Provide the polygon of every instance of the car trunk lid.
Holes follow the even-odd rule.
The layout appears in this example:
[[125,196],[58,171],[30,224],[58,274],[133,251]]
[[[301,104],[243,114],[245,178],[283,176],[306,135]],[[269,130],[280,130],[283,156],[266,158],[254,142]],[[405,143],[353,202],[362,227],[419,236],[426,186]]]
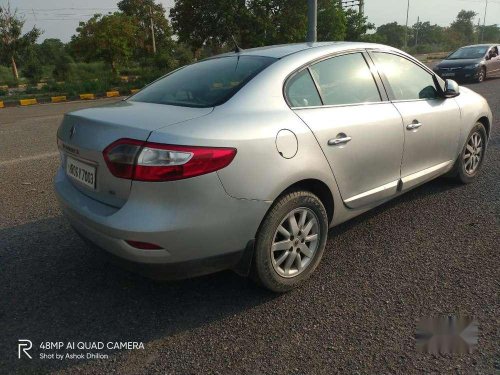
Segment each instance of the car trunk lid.
[[[147,140],[152,131],[209,114],[214,108],[193,108],[136,102],[124,101],[114,105],[85,109],[66,114],[57,134],[59,147],[61,154],[63,168],[70,174],[74,174],[68,178],[75,187],[88,196],[99,201],[115,207],[121,207],[127,201],[131,188],[131,180],[119,178],[112,175],[107,166],[103,156],[103,150],[112,143],[121,138],[129,138],[143,141]],[[87,174],[95,174],[87,179]]]

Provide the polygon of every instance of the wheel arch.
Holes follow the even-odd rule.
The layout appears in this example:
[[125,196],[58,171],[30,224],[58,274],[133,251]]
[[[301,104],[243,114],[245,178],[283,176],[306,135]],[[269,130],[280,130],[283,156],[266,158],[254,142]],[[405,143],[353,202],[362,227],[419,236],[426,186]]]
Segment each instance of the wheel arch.
[[311,178],[312,179],[305,179],[294,183],[281,192],[276,198],[275,200],[288,193],[295,190],[303,190],[308,191],[316,195],[320,200],[324,206],[327,213],[328,221],[330,224],[332,220],[334,212],[334,200],[333,195],[330,189],[327,184],[320,180]]
[[[329,225],[332,222],[334,213],[334,195],[326,183],[318,179],[308,178],[295,182],[278,194],[262,219],[255,234],[256,237],[261,228],[266,216],[273,206],[276,200],[292,191],[301,190],[308,191],[316,195],[320,200],[324,206],[326,211]],[[249,276],[253,262],[255,247],[255,239],[253,239],[248,243],[240,262],[232,269],[237,273],[243,276]]]
[[491,125],[489,119],[485,116],[484,116],[477,120],[477,122],[478,122],[484,125],[484,126],[486,130],[487,135],[488,139],[490,137],[490,133]]

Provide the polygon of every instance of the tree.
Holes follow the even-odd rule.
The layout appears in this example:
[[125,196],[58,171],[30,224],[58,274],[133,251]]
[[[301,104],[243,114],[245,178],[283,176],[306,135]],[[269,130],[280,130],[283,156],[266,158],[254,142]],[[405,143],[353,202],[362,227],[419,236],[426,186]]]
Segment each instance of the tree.
[[365,37],[367,32],[375,29],[375,25],[368,22],[368,18],[361,13],[351,8],[350,8],[345,11],[346,17],[346,40],[351,41],[361,41]]
[[346,35],[347,21],[345,13],[337,0],[320,0],[318,3],[318,41],[327,41],[344,40]]
[[123,0],[118,3],[118,8],[126,15],[132,18],[137,28],[135,40],[136,55],[143,57],[153,54],[153,40],[151,32],[151,22],[152,20],[156,47],[163,54],[171,54],[174,43],[172,39],[172,29],[168,20],[165,15],[165,9],[162,4],[158,4],[153,0]]
[[67,54],[65,44],[61,40],[49,38],[44,40],[41,44],[36,45],[36,53],[37,57],[43,65],[48,65],[52,64],[62,55]]
[[481,26],[478,31],[478,34],[481,42],[488,43],[498,43],[500,40],[500,27],[497,25],[492,25],[488,26]]
[[16,80],[19,78],[17,65],[16,61],[21,53],[25,53],[27,49],[33,46],[41,32],[38,28],[34,27],[26,34],[22,35],[22,30],[25,20],[18,16],[16,11],[12,12],[9,5],[8,7],[0,7],[0,59],[4,60],[4,62],[11,65],[13,75]]
[[244,48],[248,45],[246,38],[248,21],[248,11],[245,0],[212,0],[208,6],[205,0],[177,0],[170,12],[173,28],[178,36],[179,41],[188,45],[192,48],[193,52],[198,52],[203,47],[207,46],[212,49],[214,53],[220,52],[224,45],[231,44],[233,35]]
[[473,11],[469,11],[461,10],[457,16],[456,20],[451,24],[449,28],[450,32],[455,34],[459,38],[460,44],[466,44],[474,42],[475,37],[474,30],[474,23],[473,21],[477,13]]
[[[213,54],[229,48],[233,46],[233,36],[242,48],[255,47],[267,45],[300,42],[305,41],[307,30],[307,2],[303,0],[217,0],[210,2],[209,8],[204,0],[177,0],[174,7],[170,13],[173,28],[182,43],[189,45],[193,51],[198,51],[203,48],[209,48]],[[337,0],[318,0],[318,40],[343,40],[346,33],[346,22],[345,14]]]
[[428,22],[419,22],[412,26],[413,39],[411,40],[411,44],[425,44],[432,45],[439,44],[443,43],[444,39],[444,28],[438,25],[432,25]]
[[103,60],[110,65],[113,72],[117,73],[117,64],[125,62],[132,56],[137,28],[131,17],[118,12],[114,13],[103,16],[99,14],[94,15],[91,19],[86,22],[81,22],[77,30],[78,34],[72,37],[72,48],[75,54],[88,61],[99,59]]
[[403,46],[404,42],[405,26],[400,26],[397,22],[393,22],[382,25],[377,28],[376,34],[383,38],[386,44],[390,45],[394,47],[400,48]]

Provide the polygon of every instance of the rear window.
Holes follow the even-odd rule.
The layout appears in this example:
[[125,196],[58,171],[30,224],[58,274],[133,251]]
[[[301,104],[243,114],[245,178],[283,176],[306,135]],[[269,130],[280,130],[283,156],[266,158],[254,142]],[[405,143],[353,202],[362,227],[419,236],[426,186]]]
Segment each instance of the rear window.
[[226,101],[261,71],[277,60],[273,58],[257,56],[232,56],[205,60],[182,68],[154,82],[132,97],[131,101],[194,107],[211,107],[219,105]]

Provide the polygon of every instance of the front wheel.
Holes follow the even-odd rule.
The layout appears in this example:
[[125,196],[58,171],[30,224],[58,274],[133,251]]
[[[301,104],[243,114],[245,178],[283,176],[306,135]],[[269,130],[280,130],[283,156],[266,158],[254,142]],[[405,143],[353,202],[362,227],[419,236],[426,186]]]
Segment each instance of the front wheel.
[[482,67],[479,73],[478,72],[478,77],[476,78],[476,82],[478,83],[482,83],[486,78],[486,71],[485,67]]
[[455,177],[461,182],[467,184],[472,182],[477,176],[483,163],[486,149],[487,135],[484,125],[481,123],[477,123],[469,134],[467,141],[455,165]]
[[252,273],[252,278],[261,285],[275,292],[285,292],[294,288],[303,282],[314,272],[322,257],[326,243],[328,228],[328,219],[325,208],[318,197],[308,191],[295,191],[278,198],[264,220],[256,237],[255,254]]

